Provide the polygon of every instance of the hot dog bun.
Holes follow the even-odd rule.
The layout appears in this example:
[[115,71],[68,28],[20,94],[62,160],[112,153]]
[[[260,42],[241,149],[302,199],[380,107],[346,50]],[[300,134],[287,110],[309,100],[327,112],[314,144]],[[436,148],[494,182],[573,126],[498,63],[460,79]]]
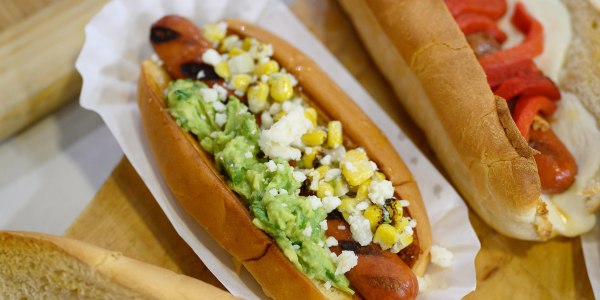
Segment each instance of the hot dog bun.
[[121,253],[109,251],[89,244],[67,238],[34,233],[0,231],[0,298],[17,299],[63,298],[92,299],[236,299],[231,294],[198,280],[145,263],[125,257]]
[[[356,28],[379,68],[392,85],[399,99],[425,134],[429,143],[455,185],[474,210],[490,225],[505,235],[526,240],[545,240],[556,234],[549,216],[547,205],[540,199],[541,189],[537,167],[533,157],[534,153],[517,129],[504,100],[495,98],[488,84],[484,73],[464,36],[442,0],[414,1],[383,1],[340,0],[341,4],[352,20]],[[589,49],[588,41],[579,40],[571,51],[597,51],[597,47]],[[581,89],[581,95],[597,93],[597,88]],[[578,70],[586,59],[568,68]],[[597,73],[585,75],[577,72],[577,76],[589,76],[597,80]]]
[[[334,289],[324,289],[322,283],[313,282],[293,265],[269,236],[254,225],[247,209],[235,193],[231,191],[217,169],[211,156],[202,150],[195,138],[181,129],[167,111],[163,99],[163,91],[170,80],[169,75],[152,61],[144,61],[138,85],[138,100],[143,124],[150,148],[167,185],[182,206],[220,245],[245,266],[260,284],[267,295],[274,298],[286,299],[299,298],[308,299],[331,298],[338,299],[351,297]],[[387,139],[349,97],[328,78],[313,61],[279,38],[250,24],[240,21],[228,21],[228,29],[242,36],[254,37],[273,46],[275,59],[297,78],[305,93],[314,101],[313,105],[326,117],[339,120],[344,124],[344,134],[355,143],[364,147],[369,156],[376,162],[395,187],[396,193],[406,199],[410,199],[409,213],[418,223],[416,230],[421,253],[415,262],[412,269],[415,274],[422,275],[428,262],[431,236],[428,220],[420,194],[412,176]]]

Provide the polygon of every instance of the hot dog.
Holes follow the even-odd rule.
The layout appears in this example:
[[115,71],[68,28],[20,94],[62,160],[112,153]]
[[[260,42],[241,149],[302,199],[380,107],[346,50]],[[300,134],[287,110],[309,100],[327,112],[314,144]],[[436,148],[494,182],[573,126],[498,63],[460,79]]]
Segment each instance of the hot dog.
[[[597,155],[591,155],[600,138],[596,122],[600,121],[598,105],[592,99],[597,98],[600,74],[592,67],[594,54],[600,42],[586,27],[599,21],[600,14],[585,1],[562,1],[572,10],[581,13],[571,19],[575,25],[575,42],[569,51],[581,54],[576,57],[566,56],[562,79],[558,75],[557,64],[543,60],[543,67],[537,64],[537,56],[558,51],[543,44],[555,34],[562,34],[559,26],[553,26],[553,32],[545,32],[544,24],[529,12],[527,5],[504,0],[481,1],[477,0],[377,1],[341,0],[342,5],[350,17],[377,65],[391,83],[396,93],[415,121],[424,131],[430,144],[454,183],[473,209],[493,228],[511,237],[530,240],[545,240],[556,235],[575,236],[591,229],[595,221],[593,213],[600,204],[600,175]],[[557,1],[552,1],[543,9],[561,15],[548,21],[569,21],[569,15],[563,16],[564,5]],[[506,46],[505,41],[512,39],[516,30],[524,34],[522,42]],[[506,23],[498,20],[512,17],[511,30],[507,30]],[[566,45],[565,40],[552,45]]]
[[[268,296],[275,298],[348,298],[354,295],[373,300],[379,295],[389,295],[393,299],[412,299],[418,290],[415,275],[422,275],[428,261],[431,238],[428,221],[418,189],[410,173],[384,136],[365,115],[312,61],[281,39],[248,23],[232,21],[206,25],[201,31],[189,20],[176,16],[167,16],[152,24],[150,40],[162,64],[148,60],[143,63],[138,88],[138,104],[150,148],[167,185],[184,209],[225,249],[254,276]],[[336,253],[337,237],[325,233],[334,213],[348,221],[351,238],[362,245],[377,248],[397,270],[384,278],[376,265],[381,260],[363,259],[359,253],[349,250]],[[365,275],[369,279],[352,279],[349,272]]]

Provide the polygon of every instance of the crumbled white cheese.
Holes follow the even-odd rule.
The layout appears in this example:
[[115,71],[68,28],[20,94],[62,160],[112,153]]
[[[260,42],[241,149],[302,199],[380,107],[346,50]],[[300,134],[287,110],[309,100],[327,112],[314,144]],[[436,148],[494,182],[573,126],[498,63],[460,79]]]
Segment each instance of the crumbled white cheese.
[[278,191],[277,190],[273,188],[274,189],[270,189],[269,192],[272,196],[276,196],[278,195]]
[[329,290],[332,286],[332,285],[330,281],[326,281],[324,285],[325,289]]
[[260,80],[262,82],[267,83],[269,79],[270,78],[266,75],[261,75]]
[[355,206],[356,211],[357,210],[358,211],[362,211],[367,209],[369,205],[369,202],[367,201],[363,201],[359,203]]
[[270,172],[275,172],[277,169],[277,167],[274,161],[273,160],[269,160],[266,164],[267,168]]
[[212,49],[208,49],[203,53],[202,57],[202,61],[203,61],[208,64],[214,66],[218,65],[222,60],[221,56],[220,55],[216,50],[211,48]]
[[431,285],[431,279],[429,275],[426,274],[422,277],[417,276],[418,285],[419,289],[419,293],[423,293],[427,291]]
[[213,101],[213,106],[215,110],[215,111],[220,112],[224,112],[226,109],[226,105],[221,102],[216,102],[218,101],[214,102]]
[[338,246],[338,240],[333,237],[334,236],[329,236],[326,240],[326,245],[327,247]]
[[346,162],[345,165],[346,169],[351,172],[355,172],[359,170],[350,162]]
[[294,244],[293,243],[292,248],[296,250],[300,249],[300,246],[296,244]]
[[244,52],[229,59],[228,64],[231,75],[242,74],[249,74],[254,72],[255,68],[254,60],[250,54],[246,52]]
[[325,173],[324,180],[325,182],[329,182],[340,176],[342,173],[341,169],[337,168],[332,168]]
[[293,176],[296,181],[301,183],[305,181],[307,177],[306,176],[305,174],[299,171],[294,171],[293,174]]
[[353,251],[343,250],[339,256],[337,258],[337,265],[335,273],[335,275],[338,275],[343,274],[347,272],[355,266],[356,266],[358,262],[358,258],[357,256]]
[[306,237],[311,237],[312,233],[312,228],[310,224],[308,224],[302,232]]
[[287,195],[288,193],[288,191],[284,189],[279,189],[279,194],[282,195]]
[[402,207],[408,207],[410,203],[408,200],[400,200],[399,203]]
[[433,245],[430,250],[431,256],[431,262],[443,268],[447,268],[451,266],[453,261],[453,253],[447,249],[443,247],[437,245]]
[[404,228],[404,232],[409,235],[413,235],[414,234],[413,227],[409,226],[405,226]]
[[314,149],[310,147],[306,147],[304,151],[306,154],[311,154],[313,150]]
[[311,183],[309,187],[310,190],[317,191],[318,189],[320,178],[320,174],[318,171],[314,170],[310,172],[309,175],[311,178]]
[[313,195],[311,195],[307,197],[307,200],[311,206],[312,209],[315,210],[322,206],[322,204],[321,200],[317,197]]
[[216,139],[217,133],[216,131],[215,131],[213,132],[211,132],[210,137],[214,139],[215,137]]
[[244,156],[247,158],[252,158],[252,153],[249,151],[248,151],[244,153]]
[[372,161],[369,161],[369,165],[373,171],[374,171],[378,170],[378,168],[376,164]]
[[274,102],[269,108],[269,112],[271,115],[275,115],[279,113],[281,110],[281,104],[277,102]]
[[216,84],[214,85],[213,85],[212,89],[216,91],[218,95],[218,100],[220,101],[224,101],[227,99],[228,93],[226,89],[223,86]]
[[337,229],[338,227],[338,230],[345,230],[346,228],[346,226],[344,225],[338,225]]
[[341,145],[336,148],[330,151],[329,154],[331,157],[332,162],[338,162],[342,160],[345,156],[346,152],[345,146]]
[[201,70],[197,73],[196,78],[197,79],[202,79],[206,76],[204,70]]
[[324,220],[320,222],[320,226],[322,230],[322,231],[326,231],[328,229],[328,225],[327,220]]
[[158,66],[162,66],[164,63],[159,57],[156,53],[153,53],[150,58],[152,58],[150,59],[158,65]]
[[273,120],[270,114],[266,111],[264,111],[261,115],[261,126],[263,129],[267,129],[271,127],[273,122]]
[[373,180],[369,186],[368,191],[368,197],[373,203],[381,206],[385,205],[385,200],[393,197],[394,189],[391,182],[389,180],[385,180],[379,181]]
[[298,160],[301,156],[300,150],[290,146],[293,142],[300,139],[311,127],[311,122],[305,117],[303,109],[300,107],[296,107],[268,129],[262,131],[259,140],[259,144],[262,151],[270,158],[280,158],[286,160]]
[[218,100],[218,92],[215,90],[211,88],[202,88],[204,89],[200,89],[200,94],[202,98],[204,101],[209,103]]
[[417,221],[413,219],[412,218],[409,222],[409,226],[412,228],[415,228],[417,225]]
[[290,101],[284,101],[282,104],[281,108],[284,112],[288,112],[294,108],[292,107],[296,106]]
[[227,121],[227,115],[224,113],[216,113],[215,116],[215,121],[219,127],[222,127]]
[[322,159],[321,157],[320,163],[323,165],[330,165],[331,163],[331,156],[329,155],[325,155]]
[[373,233],[371,232],[370,223],[368,219],[358,213],[357,215],[352,215],[348,217],[348,221],[350,225],[350,229],[352,233],[353,239],[358,242],[362,246],[366,246],[371,243],[373,237]]
[[327,213],[330,213],[331,212],[338,207],[341,203],[341,201],[339,197],[329,196],[322,198],[323,207]]

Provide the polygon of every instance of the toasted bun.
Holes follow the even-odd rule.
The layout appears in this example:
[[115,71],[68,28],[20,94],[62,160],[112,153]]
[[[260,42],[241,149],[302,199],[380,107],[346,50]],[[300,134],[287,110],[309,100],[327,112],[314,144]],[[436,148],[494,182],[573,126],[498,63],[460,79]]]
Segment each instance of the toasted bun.
[[497,101],[488,86],[485,75],[463,35],[442,1],[424,0],[385,1],[341,0],[342,5],[350,17],[379,68],[390,82],[398,96],[415,121],[424,131],[428,141],[456,186],[471,206],[485,221],[503,234],[521,239],[540,240],[549,238],[552,232],[545,205],[540,199],[541,188],[533,153],[519,133],[511,118],[505,101]]
[[[171,79],[163,69],[150,61],[144,61],[138,85],[138,100],[143,124],[150,147],[166,184],[183,207],[220,245],[245,266],[261,285],[266,294],[271,297],[281,299],[301,298],[306,299],[330,298],[338,299],[351,297],[334,289],[326,290],[321,283],[313,282],[293,266],[269,236],[254,225],[250,214],[235,193],[231,191],[217,169],[210,155],[202,150],[195,139],[179,127],[167,112],[163,99],[163,91]],[[354,142],[364,147],[370,156],[383,170],[393,183],[399,195],[411,201],[409,212],[418,223],[416,231],[421,251],[413,266],[413,271],[418,275],[422,275],[428,260],[431,236],[428,220],[420,194],[410,173],[389,142],[353,101],[328,78],[316,64],[287,43],[271,34],[250,24],[239,21],[229,21],[229,29],[243,36],[250,36],[273,45],[275,59],[291,73],[295,75],[303,89],[313,101],[315,106],[328,117],[342,121],[345,135]]]
[[71,239],[41,234],[21,232],[0,232],[0,298],[7,299],[126,299],[236,299],[231,294],[203,282],[165,269],[125,257],[121,253],[109,251],[89,244]]

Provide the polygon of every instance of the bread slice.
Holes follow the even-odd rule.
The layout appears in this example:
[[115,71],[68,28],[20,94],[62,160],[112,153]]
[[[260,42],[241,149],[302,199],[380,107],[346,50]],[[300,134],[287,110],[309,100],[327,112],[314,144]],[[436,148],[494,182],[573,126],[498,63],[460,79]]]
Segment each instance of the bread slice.
[[199,280],[123,256],[121,253],[109,251],[83,242],[67,238],[36,233],[1,231],[0,236],[0,298],[5,299],[237,299],[229,293]]

